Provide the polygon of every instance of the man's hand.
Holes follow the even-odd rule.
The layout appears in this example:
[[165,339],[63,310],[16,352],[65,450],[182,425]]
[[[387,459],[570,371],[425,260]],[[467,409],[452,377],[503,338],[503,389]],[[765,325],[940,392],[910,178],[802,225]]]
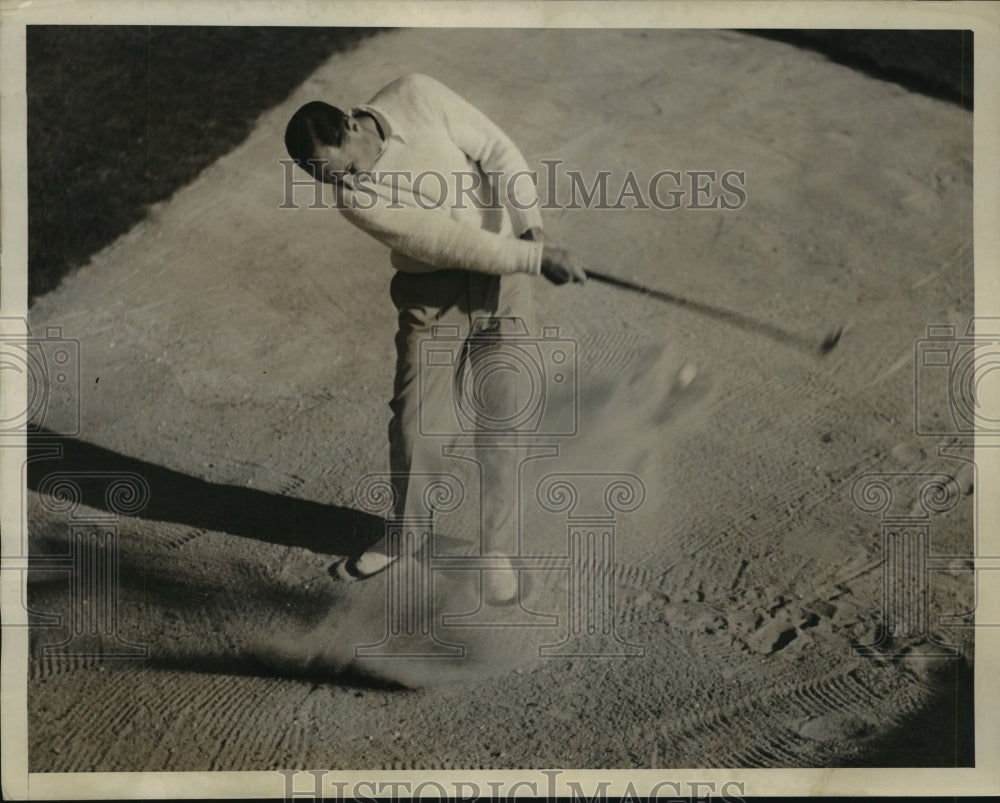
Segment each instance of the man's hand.
[[533,227],[524,231],[519,237],[520,239],[538,242],[543,242],[545,238],[543,230],[539,227]]
[[545,242],[546,238],[543,231],[540,227],[532,227],[521,234],[520,239],[544,243],[543,248],[541,271],[542,275],[557,285],[569,282],[584,282],[588,279],[585,270],[568,250]]
[[550,281],[558,285],[570,282],[584,282],[588,279],[585,269],[567,249],[545,243],[543,247],[541,266],[541,274]]

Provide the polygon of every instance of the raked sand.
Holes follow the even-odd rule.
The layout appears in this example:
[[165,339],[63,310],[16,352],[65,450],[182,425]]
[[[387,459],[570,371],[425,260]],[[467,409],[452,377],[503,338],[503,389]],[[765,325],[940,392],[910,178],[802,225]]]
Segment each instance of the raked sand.
[[[252,135],[32,308],[32,328],[58,324],[81,348],[80,436],[59,459],[40,461],[28,498],[34,549],[64,550],[70,525],[37,485],[47,471],[131,471],[147,478],[151,496],[145,510],[120,520],[120,634],[150,649],[146,662],[31,657],[30,766],[32,771],[219,770],[286,768],[835,766],[857,762],[951,762],[955,735],[923,733],[913,717],[953,706],[956,666],[925,661],[875,661],[852,653],[851,643],[873,641],[881,615],[880,519],[851,502],[851,485],[866,472],[953,474],[961,497],[931,524],[938,554],[972,553],[972,473],[968,463],[936,456],[939,441],[913,433],[913,348],[928,323],[965,324],[972,311],[970,113],[857,73],[810,52],[731,31],[404,30],[384,33],[325,63],[286,102],[262,115]],[[307,99],[358,104],[400,73],[431,73],[481,108],[510,133],[534,168],[553,158],[589,177],[608,169],[616,193],[627,170],[646,178],[662,170],[743,170],[747,200],[740,210],[546,210],[546,230],[599,270],[733,310],[814,338],[844,324],[841,345],[821,360],[688,310],[591,282],[582,287],[538,286],[540,319],[578,345],[581,435],[554,460],[538,459],[525,468],[524,553],[566,554],[566,521],[539,509],[530,491],[552,471],[616,472],[640,477],[646,501],[615,519],[613,631],[592,643],[643,653],[629,658],[542,658],[537,647],[559,641],[559,628],[444,627],[440,639],[467,645],[465,659],[357,659],[354,645],[379,641],[386,629],[385,577],[352,587],[334,586],[324,569],[373,523],[356,514],[355,485],[366,474],[388,470],[386,428],[394,360],[388,252],[329,209],[307,209],[311,189],[297,189],[301,209],[282,209],[284,122]],[[568,573],[559,561],[524,573],[525,609],[567,620]],[[434,616],[477,608],[474,572],[437,571]],[[694,405],[652,421],[675,372],[690,361],[708,392]],[[931,592],[934,615],[971,608],[970,572],[938,572]],[[475,515],[466,505],[441,526],[443,553],[475,552]],[[68,610],[65,578],[38,574],[31,603],[42,610]],[[56,430],[73,425],[76,406],[55,399],[45,422]],[[901,482],[894,502],[905,514],[919,513],[918,486]],[[968,630],[941,630],[934,634],[973,655]],[[38,640],[53,642],[66,634],[40,630]]]

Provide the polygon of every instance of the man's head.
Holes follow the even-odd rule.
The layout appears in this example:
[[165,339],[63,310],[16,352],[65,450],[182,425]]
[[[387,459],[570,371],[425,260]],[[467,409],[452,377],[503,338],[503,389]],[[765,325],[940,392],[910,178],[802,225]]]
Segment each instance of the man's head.
[[335,183],[358,171],[370,169],[379,151],[378,142],[373,142],[370,133],[361,127],[356,119],[337,108],[321,101],[313,101],[299,108],[289,121],[285,134],[285,143],[288,153],[298,166],[310,173],[315,179],[329,183]]

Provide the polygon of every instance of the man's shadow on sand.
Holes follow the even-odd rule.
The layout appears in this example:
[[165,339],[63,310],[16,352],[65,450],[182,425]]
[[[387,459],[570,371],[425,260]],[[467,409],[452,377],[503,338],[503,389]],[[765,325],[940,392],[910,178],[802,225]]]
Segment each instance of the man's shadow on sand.
[[[128,472],[143,476],[149,488],[149,500],[143,508],[129,515],[146,520],[177,523],[199,529],[216,531],[284,546],[301,547],[321,554],[350,555],[359,553],[384,534],[384,519],[349,507],[311,501],[247,487],[214,483],[74,438],[39,428],[28,440],[27,487],[38,493],[47,476],[55,472],[91,473]],[[103,483],[78,482],[81,504],[114,513],[104,493]]]
[[[215,483],[41,428],[28,439],[27,488],[42,493],[46,480],[63,473],[83,474],[74,478],[82,506],[118,514],[106,496],[109,479],[89,483],[86,476],[122,472],[142,476],[149,488],[149,502],[129,516],[151,521],[176,523],[200,530],[209,530],[285,546],[304,548],[320,554],[347,555],[358,554],[385,534],[384,519],[352,508],[300,499],[248,487]],[[328,614],[331,601],[321,588],[311,590],[258,579],[242,598],[232,587],[213,583],[197,572],[176,576],[170,569],[151,564],[137,556],[121,555],[122,583],[140,586],[144,602],[156,600],[160,606],[214,611],[216,615],[233,604],[234,592],[240,600],[242,615],[255,610],[263,622],[268,611],[278,609],[307,622]],[[291,670],[272,667],[251,654],[203,645],[172,646],[168,644],[147,659],[150,667],[233,675],[287,677]],[[328,667],[303,665],[290,673],[329,682],[334,673],[339,685],[402,689],[396,681],[366,677],[348,665],[333,672]],[[43,610],[59,610],[64,598],[54,596],[36,576],[33,597]],[[42,575],[58,584],[66,582],[62,575]]]

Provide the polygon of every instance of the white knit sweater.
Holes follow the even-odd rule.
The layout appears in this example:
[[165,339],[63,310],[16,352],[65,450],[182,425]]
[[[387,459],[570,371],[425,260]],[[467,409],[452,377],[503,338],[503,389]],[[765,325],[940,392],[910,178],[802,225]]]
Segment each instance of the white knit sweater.
[[[338,203],[345,218],[392,249],[392,264],[399,271],[418,273],[455,268],[494,274],[528,273],[537,275],[540,271],[542,244],[516,238],[527,229],[542,226],[534,183],[526,174],[511,184],[509,180],[520,171],[529,171],[525,160],[509,137],[488,117],[441,83],[425,75],[411,74],[388,84],[367,104],[353,109],[371,114],[380,123],[386,144],[372,169],[373,176],[355,175],[353,188],[345,187]],[[490,199],[489,185],[497,176],[485,177],[486,172],[502,174],[499,180],[501,207],[479,208],[458,187],[470,187],[476,173],[482,184],[475,196],[485,203]],[[506,195],[506,187],[514,186],[516,203],[510,203]]]

